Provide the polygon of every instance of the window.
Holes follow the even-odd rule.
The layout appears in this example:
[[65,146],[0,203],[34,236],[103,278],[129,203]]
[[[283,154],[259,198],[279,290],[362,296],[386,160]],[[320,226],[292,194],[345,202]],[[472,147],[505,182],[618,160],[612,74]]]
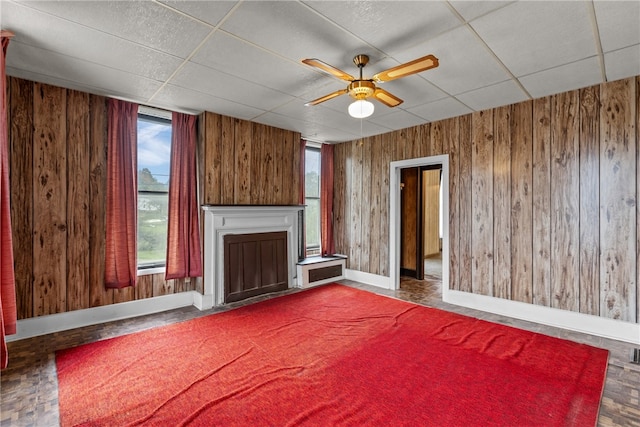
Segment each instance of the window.
[[306,204],[305,215],[306,243],[307,255],[320,255],[320,163],[321,157],[319,148],[307,146],[305,149],[305,206]]
[[172,129],[170,115],[165,112],[141,107],[138,117],[138,139],[137,143],[138,179],[138,215],[137,248],[138,270],[164,267],[166,260],[167,232],[168,222],[168,194],[170,166]]

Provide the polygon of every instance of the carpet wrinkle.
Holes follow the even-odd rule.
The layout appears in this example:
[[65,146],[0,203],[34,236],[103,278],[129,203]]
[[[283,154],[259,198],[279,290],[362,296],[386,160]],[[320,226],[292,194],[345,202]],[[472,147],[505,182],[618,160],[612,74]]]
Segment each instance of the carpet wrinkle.
[[455,320],[439,327],[433,331],[431,332],[431,336],[436,337],[443,335],[446,333],[448,333],[448,329],[452,328],[463,322],[460,320]]
[[[225,395],[213,400],[207,402],[198,408],[186,418],[175,425],[182,427],[183,426],[193,425],[204,412],[212,410],[216,406],[235,397],[241,397],[248,394],[256,392],[256,391],[280,380],[280,378],[269,378],[256,384],[249,384],[239,387]],[[215,424],[208,418],[204,424],[200,423],[195,425],[210,425]],[[274,369],[274,371],[286,371],[291,370],[291,368]],[[300,370],[300,367],[297,367],[293,370]]]
[[196,379],[171,396],[150,412],[146,417],[132,422],[127,426],[134,426],[141,425],[152,417],[168,404],[186,393],[190,389],[196,385],[206,380],[232,364],[238,361],[252,352],[251,348],[232,359],[211,370],[204,375]]
[[[198,407],[185,418],[179,420],[180,417],[173,417],[172,413],[166,416],[160,415],[160,410],[150,414],[144,422],[140,424],[133,424],[130,426],[139,425],[153,425],[162,426],[169,425],[184,426],[194,424],[199,417],[206,412],[213,410],[236,398],[241,399],[245,396],[256,392],[270,384],[281,380],[284,376],[276,377],[272,377],[273,374],[280,372],[289,374],[302,371],[304,367],[288,367],[284,368],[277,368],[268,372],[264,372],[260,375],[267,379],[261,379],[256,384],[256,376],[250,376],[246,380],[234,385],[234,388],[225,394],[209,400]],[[214,412],[211,417],[207,417],[206,422],[202,425],[229,425],[226,423],[220,424],[210,421],[216,417]],[[172,408],[165,407],[161,408],[162,410],[171,412]],[[153,420],[153,416],[157,416],[158,420]]]
[[491,357],[495,357],[501,359],[516,359],[528,348],[530,348],[536,344],[535,339],[538,336],[531,336],[524,340],[522,337],[515,338],[500,331],[508,330],[509,326],[495,325],[490,322],[479,319],[475,319],[471,322],[451,321],[437,328],[433,334],[434,338],[447,342],[453,346],[461,346],[468,349],[473,350]]

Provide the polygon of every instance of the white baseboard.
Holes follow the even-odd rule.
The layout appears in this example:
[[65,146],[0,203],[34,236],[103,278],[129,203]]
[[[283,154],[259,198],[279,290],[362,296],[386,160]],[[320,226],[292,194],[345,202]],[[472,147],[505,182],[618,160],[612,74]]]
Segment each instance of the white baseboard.
[[636,344],[640,344],[640,324],[636,324],[602,317],[515,301],[454,290],[444,290],[443,295],[443,301],[452,304],[519,319],[602,337]]
[[193,299],[194,297],[193,305],[201,311],[211,309],[214,305],[214,295],[204,295],[198,292],[193,292]]
[[[596,316],[515,301],[447,289],[443,289],[443,301],[447,303],[527,321],[592,335],[636,344],[640,344],[640,324],[637,324]],[[346,269],[345,278],[385,289],[392,289],[390,277],[382,276],[354,270]]]
[[390,277],[378,275],[370,273],[358,271],[357,270],[345,269],[345,279],[351,280],[385,289],[391,289],[391,284]]
[[[640,325],[601,317],[492,297],[453,290],[443,290],[443,301],[448,303],[527,321],[636,344],[640,344]],[[7,342],[15,341],[56,332],[155,313],[192,305],[202,310],[211,308],[213,301],[212,296],[202,295],[195,291],[174,294],[62,313],[20,320],[17,323],[17,334],[6,336]],[[385,289],[392,289],[389,277],[353,270],[345,269],[345,278]]]
[[17,323],[17,334],[6,336],[6,341],[10,342],[71,329],[139,316],[156,313],[187,306],[195,305],[195,300],[198,296],[203,297],[198,292],[190,291],[115,304],[43,316],[20,320]]

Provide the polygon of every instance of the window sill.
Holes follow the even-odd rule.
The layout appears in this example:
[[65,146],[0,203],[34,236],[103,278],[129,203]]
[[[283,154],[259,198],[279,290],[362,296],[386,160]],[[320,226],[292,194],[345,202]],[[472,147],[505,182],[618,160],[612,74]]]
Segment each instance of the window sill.
[[138,277],[147,275],[158,274],[164,274],[166,270],[167,269],[163,265],[163,267],[148,268],[142,269],[138,269],[137,271],[137,275]]

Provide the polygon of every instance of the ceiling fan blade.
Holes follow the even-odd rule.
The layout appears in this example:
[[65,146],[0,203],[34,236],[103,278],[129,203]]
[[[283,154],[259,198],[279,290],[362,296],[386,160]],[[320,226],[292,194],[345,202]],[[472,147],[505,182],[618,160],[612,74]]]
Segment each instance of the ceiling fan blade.
[[385,90],[380,88],[377,88],[372,96],[377,100],[389,107],[394,107],[402,103],[403,100],[390,93]]
[[312,59],[303,59],[301,62],[305,64],[319,69],[333,76],[346,81],[352,81],[356,79],[349,74],[324,62],[314,58]]
[[347,89],[342,89],[329,94],[314,100],[306,103],[305,106],[313,106],[331,99],[346,93],[348,92]]
[[427,55],[427,56],[408,62],[381,72],[373,76],[373,80],[377,82],[385,82],[421,72],[433,68],[437,67],[439,63],[437,58],[432,55]]

